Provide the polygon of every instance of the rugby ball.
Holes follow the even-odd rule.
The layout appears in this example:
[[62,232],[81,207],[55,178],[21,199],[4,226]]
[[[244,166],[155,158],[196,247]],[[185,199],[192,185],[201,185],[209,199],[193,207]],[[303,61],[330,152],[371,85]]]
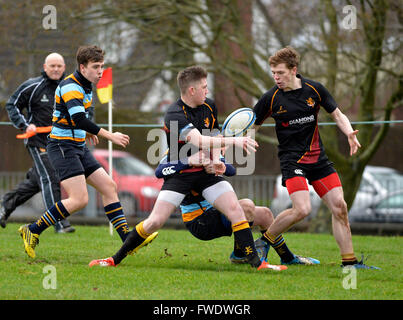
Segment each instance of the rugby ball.
[[251,108],[241,108],[236,110],[229,115],[224,122],[222,129],[222,134],[225,136],[240,136],[244,134],[248,128],[250,128],[254,123],[256,118],[255,114]]

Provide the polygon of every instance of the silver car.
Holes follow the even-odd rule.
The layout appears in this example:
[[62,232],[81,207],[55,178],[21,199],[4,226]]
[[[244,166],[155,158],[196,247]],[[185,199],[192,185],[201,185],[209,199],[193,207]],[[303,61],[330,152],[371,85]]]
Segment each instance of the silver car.
[[[366,166],[364,171],[359,189],[357,192],[354,202],[350,210],[350,217],[359,212],[361,208],[365,208],[373,204],[377,200],[391,192],[399,189],[403,189],[403,175],[396,170],[391,168],[375,166]],[[287,189],[281,185],[282,178],[280,174],[276,179],[275,192],[270,206],[275,216],[287,208],[291,208],[292,204]],[[312,208],[310,218],[315,216],[321,204],[321,200],[314,190],[312,186],[308,184]]]
[[396,222],[403,223],[403,189],[399,190],[393,191],[383,196],[378,197],[369,205],[365,207],[360,207],[352,208],[349,213],[350,221],[359,222],[367,222],[371,221],[376,222],[390,222],[394,223]]

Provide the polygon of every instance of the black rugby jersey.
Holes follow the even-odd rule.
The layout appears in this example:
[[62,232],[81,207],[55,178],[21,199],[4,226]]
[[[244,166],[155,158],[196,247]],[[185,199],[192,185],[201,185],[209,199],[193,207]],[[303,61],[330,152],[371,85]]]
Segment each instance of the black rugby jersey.
[[217,119],[217,110],[213,100],[207,98],[203,104],[194,108],[192,108],[187,105],[180,99],[169,106],[164,118],[164,129],[166,133],[169,149],[168,160],[170,162],[179,160],[198,152],[199,148],[186,143],[185,138],[189,131],[195,128],[203,135],[213,135],[219,133],[219,127]]
[[262,96],[256,104],[254,108],[256,115],[255,125],[261,125],[267,117],[271,116],[275,121],[275,129],[279,143],[278,150],[278,155],[281,163],[290,162],[296,162],[306,164],[313,164],[327,159],[322,142],[320,138],[318,124],[318,113],[322,105],[328,113],[333,112],[337,107],[335,100],[324,86],[318,82],[304,78],[297,73],[297,77],[301,79],[301,88],[285,92],[276,86],[273,87]]

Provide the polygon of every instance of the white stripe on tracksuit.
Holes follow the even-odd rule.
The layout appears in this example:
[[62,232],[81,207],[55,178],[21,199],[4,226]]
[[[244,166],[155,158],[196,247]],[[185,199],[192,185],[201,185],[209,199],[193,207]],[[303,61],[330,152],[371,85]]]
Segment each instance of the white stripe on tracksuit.
[[54,197],[52,186],[52,182],[49,175],[47,168],[43,162],[39,151],[37,147],[27,146],[28,149],[32,157],[40,179],[40,183],[41,187],[43,200],[46,208],[48,211],[52,207],[55,202]]

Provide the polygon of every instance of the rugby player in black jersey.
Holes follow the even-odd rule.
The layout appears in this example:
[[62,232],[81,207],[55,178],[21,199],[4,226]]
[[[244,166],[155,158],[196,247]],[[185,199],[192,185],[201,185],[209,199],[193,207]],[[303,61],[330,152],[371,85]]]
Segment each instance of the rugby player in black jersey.
[[291,47],[287,47],[278,51],[268,59],[274,80],[276,84],[259,99],[254,108],[256,115],[255,129],[258,130],[267,117],[271,116],[275,121],[275,128],[279,144],[278,149],[283,184],[288,190],[292,203],[292,208],[285,210],[278,215],[265,234],[265,238],[271,243],[276,242],[276,238],[295,224],[308,216],[311,211],[311,206],[307,180],[314,188],[317,193],[332,212],[332,223],[333,233],[340,250],[342,261],[342,266],[351,265],[357,268],[371,268],[362,263],[358,262],[354,252],[350,227],[348,217],[348,211],[339,177],[336,171],[326,155],[319,133],[318,120],[318,114],[321,106],[330,114],[338,127],[347,137],[350,148],[350,156],[354,155],[361,146],[357,138],[358,130],[353,130],[349,120],[339,109],[334,99],[325,87],[318,82],[307,79],[297,73],[299,61],[299,54]]
[[[109,258],[90,261],[90,265],[113,266],[119,264],[130,252],[136,252],[142,247],[148,244],[157,236],[157,232],[180,204],[187,194],[193,190],[201,194],[205,199],[226,216],[231,223],[235,239],[244,253],[249,264],[258,269],[267,269],[265,261],[261,262],[258,256],[254,243],[252,233],[244,212],[231,185],[220,176],[206,173],[203,168],[196,167],[180,174],[175,174],[165,180],[152,211],[149,216],[132,230],[123,245],[115,255]],[[232,146],[243,148],[247,153],[256,152],[257,142],[249,137],[223,137],[218,135],[217,111],[213,101],[207,98],[207,72],[200,66],[191,66],[179,72],[177,79],[181,97],[169,107],[165,115],[164,126],[167,136],[169,150],[168,161],[173,162],[192,155],[203,149],[210,149],[214,170],[218,173],[225,171],[225,166],[220,160],[221,147]]]

